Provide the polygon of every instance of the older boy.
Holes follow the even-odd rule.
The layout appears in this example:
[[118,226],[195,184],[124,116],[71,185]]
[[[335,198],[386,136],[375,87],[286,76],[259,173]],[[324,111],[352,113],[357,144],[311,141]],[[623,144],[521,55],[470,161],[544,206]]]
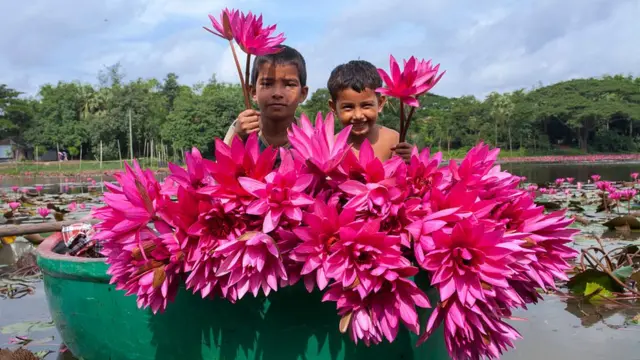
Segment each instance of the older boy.
[[241,112],[236,120],[231,125],[224,139],[225,144],[230,145],[234,136],[240,136],[244,141],[250,133],[259,132],[261,151],[270,145],[275,147],[288,146],[287,130],[296,119],[295,114],[297,108],[306,98],[308,94],[306,64],[302,55],[297,50],[282,44],[282,50],[275,54],[256,57],[254,61],[251,75],[250,88],[253,99],[258,105],[259,111],[252,109]]
[[399,143],[399,133],[393,130],[377,124],[378,114],[382,111],[387,98],[374,90],[382,86],[382,80],[373,64],[362,60],[355,60],[338,66],[333,70],[327,83],[328,90],[331,96],[329,103],[331,109],[344,126],[353,125],[348,141],[355,151],[359,151],[361,145],[365,139],[369,140],[376,156],[383,161],[391,158],[394,152],[408,162],[410,161],[412,145],[405,143]]

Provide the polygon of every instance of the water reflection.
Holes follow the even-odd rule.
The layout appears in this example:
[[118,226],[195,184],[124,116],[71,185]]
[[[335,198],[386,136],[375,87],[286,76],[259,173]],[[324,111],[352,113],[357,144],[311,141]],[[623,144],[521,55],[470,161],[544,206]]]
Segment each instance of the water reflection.
[[[638,307],[628,308],[620,308],[616,310],[597,310],[602,316],[590,311],[595,311],[587,305],[579,307],[565,303],[557,296],[547,296],[545,301],[530,307],[528,311],[517,311],[514,316],[526,317],[529,321],[513,321],[509,322],[525,337],[515,343],[516,349],[507,352],[502,358],[506,360],[561,359],[572,359],[589,360],[612,359],[639,360],[640,338],[640,326],[627,324],[628,319],[640,313]],[[587,315],[582,314],[583,310]],[[613,327],[609,325],[619,325]]]
[[[0,176],[0,190],[10,195],[14,193],[13,188],[17,186],[19,194],[26,189],[30,194],[37,194],[36,187],[42,187],[41,194],[50,194],[67,193],[71,194],[86,193],[92,191],[102,191],[104,188],[104,182],[116,182],[115,178],[110,175],[84,176],[85,175],[65,176],[44,176],[40,175],[8,176]],[[160,180],[166,178],[166,173],[160,173],[155,176]]]
[[580,319],[581,325],[586,328],[601,324],[613,329],[619,329],[635,323],[637,317],[640,313],[640,304],[630,301],[604,301],[600,303],[592,303],[577,299],[570,299],[566,301],[565,310]]

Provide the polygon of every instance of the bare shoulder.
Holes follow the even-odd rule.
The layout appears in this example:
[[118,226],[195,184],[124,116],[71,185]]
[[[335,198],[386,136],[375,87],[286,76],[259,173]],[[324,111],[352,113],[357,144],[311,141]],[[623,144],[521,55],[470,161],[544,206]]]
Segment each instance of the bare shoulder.
[[379,132],[380,139],[386,143],[394,144],[394,145],[398,143],[399,141],[399,134],[396,130],[391,129],[380,125]]

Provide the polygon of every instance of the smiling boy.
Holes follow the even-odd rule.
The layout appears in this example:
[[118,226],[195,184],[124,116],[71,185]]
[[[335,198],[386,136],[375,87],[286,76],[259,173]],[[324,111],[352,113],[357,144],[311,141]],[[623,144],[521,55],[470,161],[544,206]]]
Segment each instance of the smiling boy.
[[281,45],[282,50],[278,53],[256,57],[254,61],[251,74],[250,89],[253,99],[257,103],[259,111],[254,109],[244,110],[231,125],[224,139],[225,144],[231,145],[234,136],[238,136],[245,141],[250,133],[258,132],[260,140],[261,151],[270,145],[276,147],[288,146],[287,130],[296,119],[295,114],[298,106],[307,98],[308,88],[306,84],[307,77],[305,60],[297,50],[285,45]]
[[370,141],[375,154],[380,160],[384,161],[392,157],[394,152],[408,162],[410,162],[412,145],[406,143],[399,143],[399,132],[377,124],[378,117],[386,102],[386,97],[374,91],[382,85],[382,80],[373,64],[362,60],[354,60],[338,66],[333,70],[327,83],[327,87],[330,94],[329,106],[344,126],[353,125],[347,142],[358,152],[365,138]]

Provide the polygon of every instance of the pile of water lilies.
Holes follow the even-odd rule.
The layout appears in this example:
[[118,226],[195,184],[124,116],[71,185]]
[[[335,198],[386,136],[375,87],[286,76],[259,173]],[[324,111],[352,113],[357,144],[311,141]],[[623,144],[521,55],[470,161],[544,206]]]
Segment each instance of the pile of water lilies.
[[[513,310],[542,299],[537,290],[554,288],[556,279],[566,279],[567,260],[577,255],[567,246],[576,230],[567,228],[571,221],[561,211],[545,214],[543,207],[535,205],[530,192],[519,187],[521,178],[494,166],[499,150],[480,144],[469,151],[463,161],[441,166],[441,153],[430,156],[429,150],[415,151],[408,166],[397,156],[383,163],[375,157],[371,146],[366,142],[357,157],[347,144],[348,127],[335,136],[331,114],[324,120],[319,113],[314,126],[304,115],[288,134],[292,148],[279,150],[282,165],[274,169],[277,151],[270,148],[260,154],[257,136],[251,135],[245,144],[237,138],[230,147],[216,139],[215,162],[203,158],[196,148],[186,155],[187,169],[170,164],[171,174],[163,184],[157,181],[150,170],[143,170],[135,163],[116,177],[120,185],[106,184],[105,206],[92,212],[101,221],[97,238],[103,240],[113,282],[128,294],[137,296],[139,306],[162,312],[173,299],[181,282],[201,297],[223,297],[234,303],[248,294],[264,297],[281,288],[303,283],[309,291],[324,291],[323,301],[335,302],[341,319],[335,326],[366,345],[395,340],[401,324],[424,340],[443,322],[448,349],[454,358],[498,357],[520,334],[505,322]],[[421,271],[429,275],[431,285],[439,291],[440,303],[432,305],[413,279]],[[417,308],[435,308],[427,324],[419,324]]]
[[[452,358],[498,357],[520,334],[505,322],[513,310],[541,300],[538,289],[554,288],[556,279],[566,279],[567,260],[577,255],[568,245],[574,233],[563,211],[546,214],[542,206],[536,206],[530,192],[519,188],[522,179],[494,166],[499,150],[480,144],[470,150],[464,160],[441,167],[442,155],[415,149],[408,165],[399,156],[383,162],[376,158],[369,142],[363,143],[357,156],[347,143],[350,126],[334,136],[334,118],[318,114],[314,124],[305,116],[289,130],[290,149],[259,151],[259,139],[254,133],[244,142],[237,137],[229,147],[217,138],[214,162],[203,158],[197,148],[185,155],[186,169],[170,164],[170,176],[161,184],[150,170],[142,170],[137,163],[116,176],[119,186],[106,183],[105,206],[93,211],[93,216],[101,220],[95,240],[102,240],[112,283],[136,298],[140,307],[162,312],[174,298],[181,283],[204,298],[222,297],[233,303],[248,295],[265,296],[286,286],[305,286],[309,292],[322,291],[324,302],[335,302],[340,319],[335,322],[339,330],[368,345],[394,341],[402,325],[425,340],[443,323],[446,345]],[[262,27],[262,17],[224,9],[218,21],[212,16],[213,33],[231,43],[235,40],[248,57],[278,51],[283,35],[271,36],[276,26]],[[419,96],[435,85],[442,75],[429,62],[412,58],[404,63],[403,71],[392,56],[390,75],[381,70],[387,88],[377,89],[415,109]],[[421,272],[429,277],[431,286],[438,290],[440,301],[434,305],[413,279]],[[418,308],[434,308],[426,325],[419,322]],[[400,118],[402,137],[410,125],[411,113]],[[238,71],[243,88],[249,83],[238,65]],[[278,154],[281,164],[273,168]],[[245,91],[245,105],[250,105]]]

